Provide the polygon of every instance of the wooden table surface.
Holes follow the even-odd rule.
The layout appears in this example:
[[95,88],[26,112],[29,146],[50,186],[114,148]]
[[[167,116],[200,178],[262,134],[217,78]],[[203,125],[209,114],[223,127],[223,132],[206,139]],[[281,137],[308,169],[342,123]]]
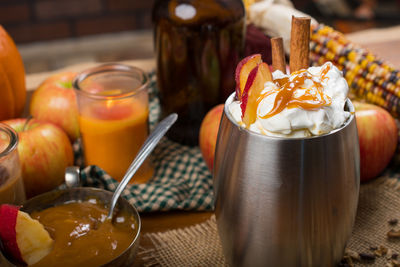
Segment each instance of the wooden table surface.
[[[400,69],[400,52],[398,52],[400,45],[400,27],[395,27],[387,29],[372,30],[348,35],[348,38],[358,43],[367,48],[380,57],[390,62],[396,67]],[[141,214],[143,234],[155,232],[163,232],[169,230],[190,226],[203,222],[209,219],[213,213],[207,212],[173,211],[175,212],[163,212],[147,213]],[[40,83],[42,81],[52,73],[50,72],[27,75],[28,99],[32,92]],[[154,69],[154,62],[153,58],[148,60],[132,61],[126,61],[125,63],[139,66],[146,70]],[[89,64],[81,64],[68,67],[57,72],[64,70],[74,70],[78,71],[91,66],[95,64],[91,63]],[[142,245],[146,248],[149,244],[145,241]],[[140,265],[141,261],[137,264]]]
[[350,34],[346,35],[348,39],[368,49],[373,53],[382,59],[386,60],[399,70],[400,68],[400,26],[396,26],[388,28],[380,29],[373,29],[357,32]]

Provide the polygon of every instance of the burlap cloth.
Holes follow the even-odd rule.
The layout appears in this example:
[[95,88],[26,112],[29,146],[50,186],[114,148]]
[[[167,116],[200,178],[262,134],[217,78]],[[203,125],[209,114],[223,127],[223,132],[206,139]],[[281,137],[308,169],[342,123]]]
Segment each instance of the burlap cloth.
[[[361,185],[360,190],[359,204],[354,229],[351,237],[348,243],[348,249],[357,253],[365,253],[371,255],[376,253],[374,249],[382,246],[389,250],[389,254],[386,251],[383,256],[378,256],[373,260],[352,260],[355,266],[393,266],[393,260],[400,251],[400,239],[388,239],[387,232],[392,229],[400,229],[400,222],[394,225],[389,223],[390,220],[397,219],[400,221],[400,183],[396,174],[389,177],[382,177],[366,184]],[[142,237],[150,240],[153,246],[153,249],[140,249],[139,254],[147,266],[227,266],[222,251],[216,225],[215,216],[205,222],[187,228],[157,233],[148,233]],[[395,255],[392,257],[388,254]]]

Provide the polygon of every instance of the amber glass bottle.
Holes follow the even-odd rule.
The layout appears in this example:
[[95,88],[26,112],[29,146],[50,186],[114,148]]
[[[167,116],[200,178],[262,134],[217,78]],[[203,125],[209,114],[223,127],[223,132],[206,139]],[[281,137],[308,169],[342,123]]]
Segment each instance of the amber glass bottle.
[[235,68],[243,53],[245,36],[245,12],[242,0],[156,0],[153,10],[154,34],[155,47],[157,58],[157,81],[160,94],[161,106],[163,117],[172,112],[177,112],[179,116],[177,122],[168,133],[169,139],[188,145],[196,145],[198,141],[198,133],[201,122],[206,113],[214,106],[225,101],[228,95],[233,92],[235,87],[234,74]]

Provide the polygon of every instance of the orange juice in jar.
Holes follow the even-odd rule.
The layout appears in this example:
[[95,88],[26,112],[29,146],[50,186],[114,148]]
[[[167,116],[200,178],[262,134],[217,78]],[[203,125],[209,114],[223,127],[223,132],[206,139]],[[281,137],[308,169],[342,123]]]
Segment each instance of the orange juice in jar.
[[[98,165],[114,178],[120,181],[148,135],[148,117],[149,113],[148,102],[148,77],[139,69],[121,64],[113,64],[100,66],[83,72],[75,78],[74,85],[76,90],[79,110],[79,121],[85,161],[86,165]],[[153,174],[153,168],[147,159],[139,169],[132,181],[139,183],[148,181]]]
[[16,132],[10,127],[4,124],[0,123],[0,204],[22,204],[26,198],[24,189],[23,180],[21,174],[21,168],[20,164],[17,150],[18,140],[18,136]]

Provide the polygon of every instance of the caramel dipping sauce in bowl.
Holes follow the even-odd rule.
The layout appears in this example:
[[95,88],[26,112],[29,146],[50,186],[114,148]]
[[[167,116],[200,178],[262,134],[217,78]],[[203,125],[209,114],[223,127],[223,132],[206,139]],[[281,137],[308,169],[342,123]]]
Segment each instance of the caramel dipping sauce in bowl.
[[94,266],[132,266],[139,243],[141,223],[137,209],[121,196],[117,203],[113,222],[106,219],[108,209],[113,193],[102,189],[77,187],[68,189],[48,192],[35,197],[29,200],[20,209],[30,214],[32,218],[38,219],[45,227],[55,242],[51,252],[33,266],[44,266],[49,267],[53,266],[62,267],[83,266],[87,267]]

